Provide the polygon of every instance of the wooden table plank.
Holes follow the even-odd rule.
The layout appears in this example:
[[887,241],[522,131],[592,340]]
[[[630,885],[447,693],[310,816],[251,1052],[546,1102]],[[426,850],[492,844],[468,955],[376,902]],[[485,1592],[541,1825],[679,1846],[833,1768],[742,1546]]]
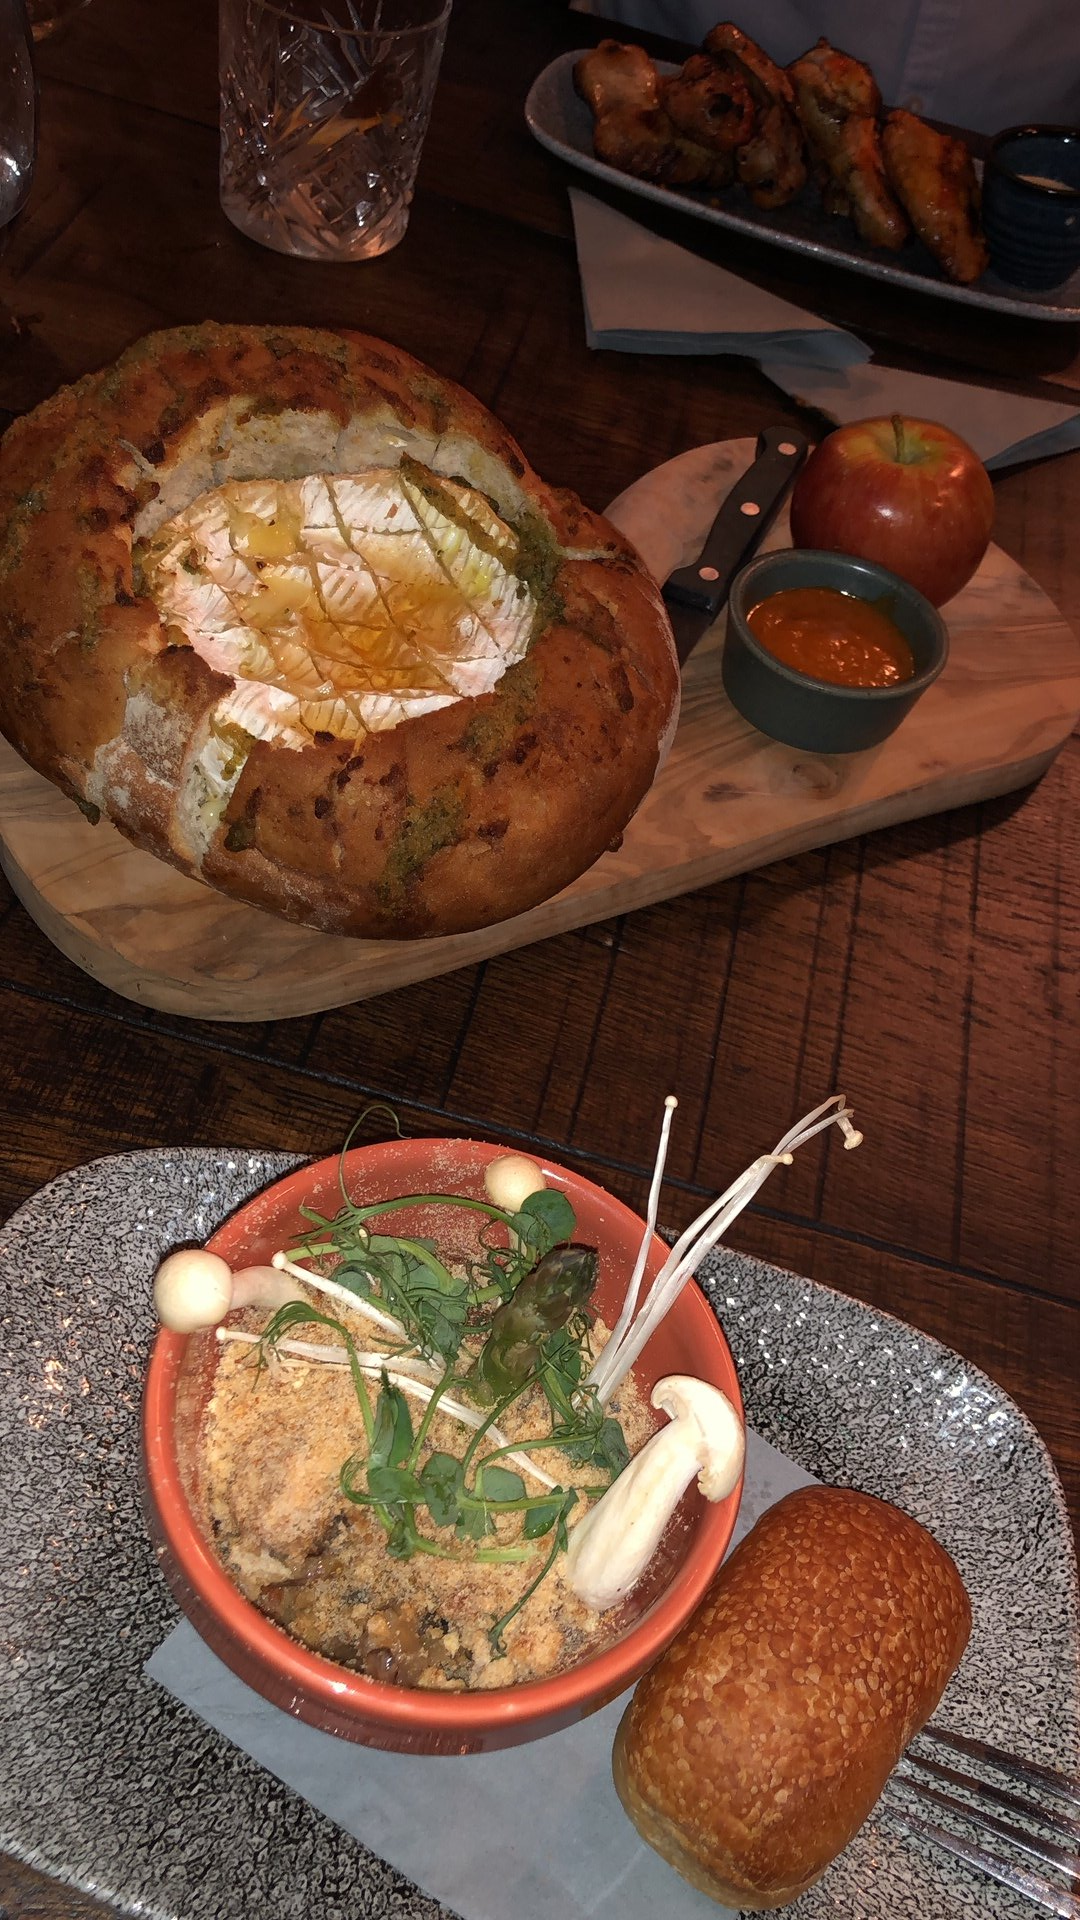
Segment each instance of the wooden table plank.
[[975,951],[970,1013],[971,1047],[965,1145],[963,1227],[960,1258],[1080,1301],[1080,1274],[1076,1254],[1076,1103],[1080,1074],[1080,741],[1074,737],[1049,778],[1008,821],[1007,859],[998,859],[999,834],[980,842],[979,888],[973,916]]
[[[823,1216],[831,1222],[895,1245],[898,1236],[936,1260],[953,1261],[955,1254],[953,1178],[941,1179],[941,1169],[957,1166],[967,1042],[965,1012],[968,987],[973,860],[963,810],[913,827],[906,858],[898,861],[872,840],[865,845],[859,888],[859,940],[850,961],[838,1080],[845,1088],[857,1089],[874,1145],[875,1170],[868,1180],[865,1164],[830,1168]],[[883,1056],[894,1064],[887,1082],[878,1067]]]
[[0,1920],[97,1920],[114,1913],[113,1909],[71,1888],[63,1887],[26,1865],[0,1853]]

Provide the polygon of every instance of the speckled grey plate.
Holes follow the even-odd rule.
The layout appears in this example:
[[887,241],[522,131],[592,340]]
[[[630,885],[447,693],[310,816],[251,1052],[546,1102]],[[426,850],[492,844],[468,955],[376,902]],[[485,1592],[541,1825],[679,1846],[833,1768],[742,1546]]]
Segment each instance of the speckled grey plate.
[[[757,209],[741,186],[732,186],[720,195],[690,188],[672,189],[641,180],[596,159],[593,149],[591,112],[573,87],[573,66],[587,48],[557,56],[537,77],[526,100],[525,117],[532,135],[550,151],[582,171],[667,208],[883,282],[977,308],[1035,319],[1071,322],[1080,319],[1080,269],[1056,289],[1029,290],[1011,285],[990,270],[972,287],[950,282],[921,242],[911,240],[898,255],[862,243],[848,220],[825,214],[815,188],[807,188],[788,206],[771,212]],[[676,71],[670,63],[657,62],[660,72]]]
[[[180,1149],[115,1157],[68,1174],[37,1195],[0,1231],[0,1449],[5,1475],[0,1576],[0,1845],[23,1859],[137,1914],[179,1920],[337,1920],[346,1913],[434,1920],[440,1909],[145,1678],[141,1668],[177,1618],[144,1533],[139,1501],[139,1400],[151,1337],[150,1277],[164,1248],[206,1235],[240,1202],[294,1163],[285,1157]],[[1070,1769],[1080,1754],[1076,1576],[1067,1518],[1053,1467],[1032,1426],[999,1388],[932,1340],[847,1298],[746,1258],[723,1254],[705,1278],[739,1367],[749,1418],[763,1436],[822,1479],[855,1484],[906,1507],[954,1553],[975,1602],[972,1645],[937,1717],[948,1724]],[[822,1882],[791,1909],[793,1920],[952,1920],[966,1914],[1030,1920],[1033,1908],[895,1830],[892,1787],[877,1814]]]

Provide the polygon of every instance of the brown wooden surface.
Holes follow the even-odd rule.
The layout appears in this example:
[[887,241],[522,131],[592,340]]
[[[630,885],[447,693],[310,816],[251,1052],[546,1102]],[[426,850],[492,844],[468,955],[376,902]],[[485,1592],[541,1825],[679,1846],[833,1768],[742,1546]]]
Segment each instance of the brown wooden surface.
[[[896,1312],[960,1349],[1004,1384],[1043,1432],[1080,1521],[1080,1277],[1080,741],[1074,736],[1036,789],[813,853],[348,1009],[272,1025],[196,1024],[122,1002],[59,956],[10,897],[3,908],[0,1207],[5,1213],[63,1168],[125,1147],[187,1143],[331,1151],[369,1097],[393,1100],[407,1129],[478,1133],[548,1147],[638,1203],[645,1197],[660,1092],[673,1087],[682,1101],[665,1212],[675,1225],[833,1085],[849,1093],[868,1138],[857,1156],[806,1153],[738,1222],[733,1242]],[[528,83],[552,55],[601,31],[550,0],[459,0],[410,231],[399,250],[372,266],[322,268],[264,253],[232,231],[217,209],[213,14],[209,0],[94,0],[42,54],[42,147],[35,195],[3,259],[0,408],[18,412],[154,325],[204,317],[349,323],[383,333],[468,385],[503,416],[541,472],[600,506],[646,469],[696,443],[743,435],[798,413],[746,361],[591,354],[585,346],[562,166],[529,141],[520,113]],[[890,361],[1034,391],[1077,359],[1073,330],[983,318],[771,257],[765,249],[695,233],[676,236],[868,335]],[[997,540],[1080,627],[1079,455],[999,477]],[[0,1915],[81,1915],[91,1909],[0,1859]]]

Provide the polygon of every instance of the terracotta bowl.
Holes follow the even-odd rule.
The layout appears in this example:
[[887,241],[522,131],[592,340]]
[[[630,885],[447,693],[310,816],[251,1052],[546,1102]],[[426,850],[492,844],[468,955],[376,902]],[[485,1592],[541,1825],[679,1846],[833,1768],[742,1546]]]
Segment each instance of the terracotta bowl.
[[[221,1347],[210,1332],[184,1336],[161,1330],[151,1355],[144,1404],[144,1484],[148,1521],[162,1567],[177,1600],[205,1641],[230,1668],[265,1698],[317,1727],[369,1746],[427,1754],[487,1751],[544,1736],[597,1710],[633,1683],[660,1653],[700,1600],[722,1559],[734,1527],[742,1486],[722,1503],[709,1504],[692,1487],[671,1524],[657,1559],[664,1564],[634,1621],[614,1644],[550,1679],[459,1693],[428,1691],[372,1680],[307,1650],[244,1598],[219,1561],[199,1521],[197,1441]],[[470,1141],[409,1139],[356,1150],[346,1155],[345,1178],[350,1195],[363,1202],[413,1193],[461,1192],[482,1198],[484,1165],[505,1149]],[[208,1244],[235,1268],[264,1261],[303,1231],[301,1203],[331,1215],[341,1206],[338,1156],[298,1170],[250,1201],[223,1225]],[[722,1389],[742,1416],[737,1374],[725,1338],[701,1291],[692,1282],[646,1348],[634,1371],[646,1394],[667,1373],[692,1372]],[[565,1190],[577,1214],[576,1241],[597,1246],[601,1255],[596,1305],[612,1325],[640,1243],[643,1222],[618,1200],[580,1175],[544,1162],[547,1183]],[[654,1276],[669,1250],[654,1236],[645,1283]],[[411,1211],[395,1215],[396,1231],[419,1231]]]

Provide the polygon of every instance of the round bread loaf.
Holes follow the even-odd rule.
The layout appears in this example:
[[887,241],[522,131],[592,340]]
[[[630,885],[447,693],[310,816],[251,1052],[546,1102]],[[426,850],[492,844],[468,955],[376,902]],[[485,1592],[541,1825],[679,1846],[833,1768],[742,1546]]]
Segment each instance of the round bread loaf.
[[700,1607],[639,1685],[618,1729],[613,1758],[615,1782],[624,1806],[646,1841],[696,1886],[725,1906],[754,1910],[783,1906],[812,1885],[865,1821],[902,1751],[932,1713],[966,1645],[972,1620],[968,1597],[952,1559],[922,1527],[898,1509],[857,1491],[812,1486],[798,1490],[768,1510],[725,1564]]
[[353,333],[208,324],[147,336],[111,367],[64,390],[12,426],[0,446],[0,726],[17,750],[91,815],[106,814],[133,842],[225,892],[321,929],[372,937],[414,937],[468,930],[520,913],[565,886],[617,840],[650,784],[676,723],[679,672],[662,599],[638,556],[611,525],[539,480],[505,430],[475,399],[391,346]]

